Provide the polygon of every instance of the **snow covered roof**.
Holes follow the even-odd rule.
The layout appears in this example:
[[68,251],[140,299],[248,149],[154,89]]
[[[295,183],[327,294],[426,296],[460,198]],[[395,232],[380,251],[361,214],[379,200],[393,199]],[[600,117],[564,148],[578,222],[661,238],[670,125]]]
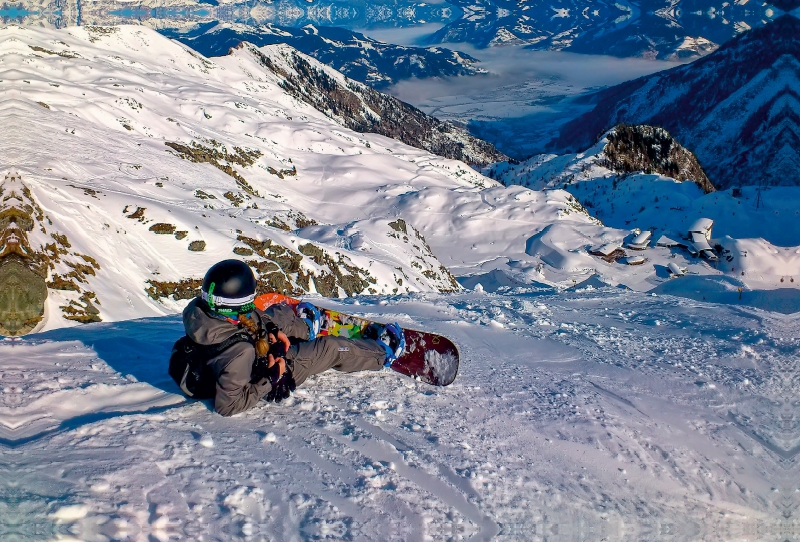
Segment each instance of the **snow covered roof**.
[[645,231],[636,236],[629,244],[628,242],[628,247],[635,249],[643,249],[647,247],[649,243],[652,236],[652,232],[646,229]]
[[709,232],[713,226],[713,220],[706,218],[698,219],[689,227],[688,232],[697,232],[705,234]]
[[671,239],[664,235],[662,235],[656,242],[657,246],[669,247],[682,245],[682,244]]
[[690,240],[694,246],[695,249],[699,252],[706,250],[712,251],[712,249],[707,239],[704,234],[696,232],[690,232]]
[[676,263],[672,262],[668,264],[668,268],[671,274],[675,276],[683,276],[685,273]]
[[608,243],[598,247],[592,248],[589,253],[605,256],[609,256],[621,248],[619,244],[612,243]]

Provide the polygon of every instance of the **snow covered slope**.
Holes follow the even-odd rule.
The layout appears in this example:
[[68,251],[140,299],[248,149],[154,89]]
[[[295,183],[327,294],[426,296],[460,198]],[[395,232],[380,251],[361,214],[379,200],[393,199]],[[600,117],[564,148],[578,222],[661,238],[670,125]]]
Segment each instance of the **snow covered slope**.
[[[614,223],[619,229],[602,226],[568,191],[505,187],[459,162],[438,157],[379,135],[355,133],[337,123],[337,106],[359,114],[361,101],[329,102],[325,113],[308,105],[309,89],[293,95],[286,91],[291,74],[315,65],[335,82],[345,78],[284,46],[242,47],[213,62],[143,27],[84,27],[55,31],[10,26],[0,30],[0,120],[11,137],[0,139],[0,156],[9,206],[31,206],[15,225],[42,266],[36,267],[50,292],[42,308],[15,301],[13,322],[15,327],[45,329],[95,320],[112,321],[174,313],[196,292],[203,273],[212,263],[227,257],[243,257],[258,273],[262,289],[333,296],[459,290],[453,274],[490,289],[502,272],[509,283],[576,284],[597,273],[607,282],[647,290],[668,279],[664,267],[674,259],[699,274],[720,274],[724,271],[666,248],[654,253],[646,266],[612,265],[589,253],[594,246],[624,242],[633,228],[651,225]],[[783,265],[768,264],[758,283],[775,289],[791,277]]]
[[[270,80],[249,50],[227,58],[227,66],[213,63],[147,29],[87,27],[55,32],[12,27],[0,30],[1,112],[7,136],[1,140],[0,162],[7,171],[2,189],[14,202],[42,209],[26,217],[26,241],[39,256],[50,254],[44,272],[50,291],[44,315],[48,327],[64,325],[65,319],[119,319],[176,311],[180,299],[193,296],[204,269],[217,260],[238,255],[258,270],[265,287],[297,292],[308,291],[331,295],[459,288],[450,274],[441,266],[417,230],[392,213],[343,213],[347,222],[339,226],[313,219],[321,200],[311,187],[318,183],[333,184],[358,172],[375,188],[393,179],[401,185],[420,175],[433,185],[476,192],[474,185],[492,184],[465,166],[403,146],[395,155],[387,148],[400,143],[377,136],[367,139],[342,129],[312,107],[295,101]],[[302,228],[312,228],[309,237],[324,237],[329,244],[314,244],[297,235]],[[376,184],[372,172],[385,178]]]
[[[378,135],[354,133],[281,88],[286,76],[264,69],[265,52],[247,46],[213,62],[143,27],[84,27],[55,31],[10,26],[0,29],[0,119],[9,137],[0,139],[0,163],[10,192],[20,192],[42,211],[25,218],[27,242],[40,259],[49,254],[43,273],[50,293],[36,324],[47,328],[100,319],[106,321],[176,312],[195,293],[204,271],[216,260],[237,256],[251,262],[265,288],[330,296],[460,288],[444,265],[462,274],[506,255],[524,255],[526,238],[554,221],[596,228],[567,192],[536,193],[519,187],[506,189],[459,162],[442,158]],[[275,54],[273,64],[286,57]]]
[[579,150],[591,146],[597,134],[618,123],[647,124],[663,127],[697,155],[712,181],[722,188],[762,185],[800,186],[800,105],[796,88],[800,88],[800,51],[796,37],[800,31],[800,20],[791,15],[786,15],[762,27],[754,29],[732,40],[711,55],[687,65],[654,74],[601,91],[594,98],[597,104],[593,110],[564,125],[553,148]]
[[524,292],[519,295],[437,294],[358,299],[330,307],[388,319],[450,335],[460,347],[463,362],[456,382],[447,388],[434,388],[391,372],[339,374],[334,371],[310,378],[287,403],[260,405],[232,418],[221,418],[204,402],[186,402],[167,375],[164,364],[174,339],[184,331],[177,316],[66,329],[0,343],[5,391],[0,398],[0,448],[2,452],[0,510],[15,540],[352,540],[356,542],[446,540],[499,541],[790,540],[795,531],[797,408],[789,398],[797,396],[798,319],[760,310],[671,297],[598,289],[557,294]]

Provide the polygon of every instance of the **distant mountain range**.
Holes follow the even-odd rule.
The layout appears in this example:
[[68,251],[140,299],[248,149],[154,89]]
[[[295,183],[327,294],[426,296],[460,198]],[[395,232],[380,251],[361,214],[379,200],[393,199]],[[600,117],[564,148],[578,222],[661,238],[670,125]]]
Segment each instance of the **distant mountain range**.
[[[708,53],[740,32],[759,26],[773,17],[776,11],[767,4],[740,2],[713,2],[706,0],[652,0],[585,3],[575,0],[544,2],[529,0],[449,0],[464,11],[462,17],[447,24],[430,38],[431,43],[467,42],[479,47],[513,44],[523,45],[542,50],[563,50],[591,54],[605,54],[622,57],[637,56],[655,58],[687,58]],[[787,0],[787,6],[797,0]]]
[[668,130],[698,157],[710,179],[721,188],[746,185],[800,185],[800,94],[800,41],[800,20],[786,14],[769,24],[746,33],[727,43],[715,52],[690,64],[634,80],[602,91],[590,97],[597,104],[593,110],[564,125],[552,146],[555,152],[576,151],[589,147],[601,132],[621,122],[659,126]]
[[[768,4],[744,1],[726,2],[711,0],[652,0],[585,3],[575,0],[536,1],[532,0],[451,0],[435,3],[400,0],[381,0],[374,2],[359,0],[282,0],[278,2],[253,2],[206,0],[151,0],[137,4],[116,0],[82,2],[78,0],[25,0],[0,11],[0,20],[32,26],[108,25],[138,23],[159,30],[189,28],[219,23],[243,24],[251,28],[273,27],[279,30],[266,34],[282,35],[296,48],[340,69],[344,67],[313,52],[320,44],[303,46],[297,41],[299,29],[309,24],[315,27],[337,27],[348,31],[393,27],[408,28],[429,24],[443,27],[429,38],[430,44],[462,42],[481,48],[499,45],[519,44],[542,50],[564,50],[582,53],[665,58],[689,58],[706,54],[739,33],[758,26],[776,17],[780,10],[794,10],[800,0],[776,0]],[[367,61],[391,79],[418,76],[414,74],[391,76],[388,62],[377,60],[373,53]],[[325,35],[325,39],[349,43],[360,38],[343,35]],[[388,59],[408,54],[399,50],[385,49],[378,56]],[[345,69],[348,76],[378,86],[382,84]],[[424,55],[423,74],[433,68],[431,55]],[[276,41],[258,41],[259,46]]]
[[487,72],[475,66],[476,59],[466,54],[439,47],[409,47],[389,44],[372,39],[362,34],[341,28],[306,26],[302,28],[283,27],[267,24],[255,27],[246,25],[225,23],[200,26],[187,33],[162,28],[161,33],[178,40],[206,56],[223,56],[232,48],[244,41],[260,46],[284,43],[336,69],[351,78],[379,89],[387,87],[402,79],[470,75]]
[[333,26],[351,29],[398,27],[407,27],[430,23],[445,24],[459,18],[463,14],[461,9],[449,3],[399,0],[288,0],[273,1],[183,0],[147,0],[143,2],[127,2],[123,0],[103,0],[92,2],[77,0],[20,0],[0,3],[0,20],[31,26],[52,26],[60,28],[69,26],[143,23],[153,28],[216,21],[236,22],[256,26],[267,24],[292,27],[300,27],[310,24],[317,26]]

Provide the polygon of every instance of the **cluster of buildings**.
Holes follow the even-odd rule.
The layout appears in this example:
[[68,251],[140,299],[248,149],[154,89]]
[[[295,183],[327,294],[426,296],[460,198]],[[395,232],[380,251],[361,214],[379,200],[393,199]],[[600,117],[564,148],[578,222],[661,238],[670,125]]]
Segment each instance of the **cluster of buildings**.
[[[720,259],[711,244],[711,234],[713,226],[713,220],[706,218],[700,218],[691,224],[681,240],[676,241],[663,234],[656,242],[654,246],[663,247],[680,247],[685,249],[694,257],[702,257],[711,262],[716,262]],[[589,253],[600,258],[609,263],[613,263],[625,257],[626,265],[641,265],[648,260],[642,256],[629,256],[620,244],[611,243],[590,249]],[[652,239],[652,233],[649,229],[639,233],[624,246],[631,251],[644,251],[650,246]],[[669,268],[672,275],[682,275],[680,268],[675,264],[670,264]]]

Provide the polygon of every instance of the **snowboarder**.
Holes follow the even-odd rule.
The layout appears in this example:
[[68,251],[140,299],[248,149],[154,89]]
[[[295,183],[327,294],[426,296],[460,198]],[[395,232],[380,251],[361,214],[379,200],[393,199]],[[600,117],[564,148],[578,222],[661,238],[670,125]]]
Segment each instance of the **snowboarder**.
[[[310,376],[331,368],[344,372],[379,370],[402,355],[404,348],[403,332],[397,324],[382,326],[373,333],[374,339],[352,339],[330,336],[316,337],[320,327],[320,313],[312,304],[303,302],[294,310],[286,304],[272,305],[262,312],[254,306],[256,280],[249,265],[234,259],[217,263],[208,270],[202,284],[201,295],[190,302],[183,312],[183,321],[187,337],[196,344],[205,346],[222,345],[222,351],[205,361],[216,379],[214,401],[215,411],[226,417],[252,408],[262,397],[279,402],[284,399]],[[230,340],[245,331],[248,340]]]

